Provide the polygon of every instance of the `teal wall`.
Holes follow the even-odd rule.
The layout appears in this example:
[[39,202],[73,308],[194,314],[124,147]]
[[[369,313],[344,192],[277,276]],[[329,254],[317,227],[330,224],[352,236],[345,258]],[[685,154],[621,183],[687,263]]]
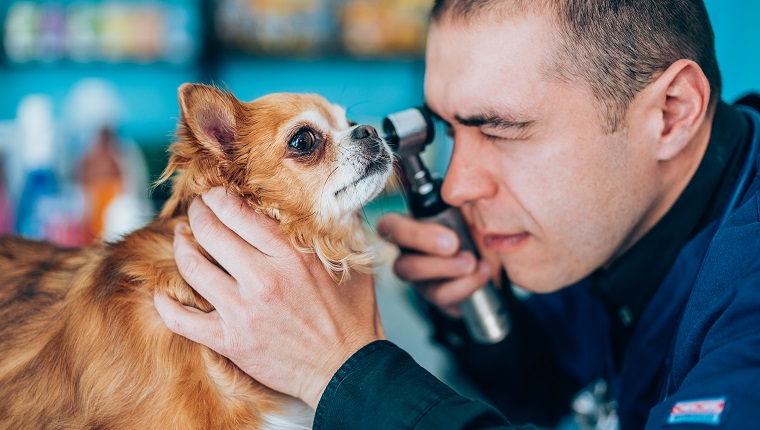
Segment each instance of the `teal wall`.
[[733,100],[751,90],[760,92],[760,0],[705,0],[714,29],[716,41],[716,49],[719,65],[722,71],[724,84],[723,95],[726,100]]

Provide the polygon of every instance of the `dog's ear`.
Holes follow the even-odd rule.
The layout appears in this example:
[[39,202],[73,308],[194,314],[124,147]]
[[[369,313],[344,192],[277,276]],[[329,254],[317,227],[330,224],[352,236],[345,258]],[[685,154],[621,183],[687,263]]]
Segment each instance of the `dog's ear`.
[[179,89],[179,103],[181,111],[181,120],[192,138],[214,154],[221,156],[232,154],[238,136],[237,129],[237,118],[241,108],[241,103],[231,94],[210,86],[195,84],[183,84]]
[[238,140],[238,124],[244,113],[244,105],[231,94],[210,86],[195,84],[184,84],[178,89],[178,94],[181,116],[177,132],[179,138],[171,145],[169,161],[162,174],[155,183],[155,187],[165,182],[176,173],[180,171],[172,185],[172,195],[164,205],[160,214],[160,218],[168,218],[186,212],[188,206],[194,197],[213,187],[230,183],[231,170],[234,165],[234,149]]

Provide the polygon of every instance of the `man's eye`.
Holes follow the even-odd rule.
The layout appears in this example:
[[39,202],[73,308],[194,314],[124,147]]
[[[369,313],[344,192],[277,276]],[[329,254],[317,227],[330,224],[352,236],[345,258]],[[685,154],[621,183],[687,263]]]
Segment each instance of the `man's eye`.
[[315,135],[313,131],[306,129],[300,131],[293,137],[289,143],[289,147],[301,153],[310,153],[314,148],[317,140]]
[[481,131],[481,135],[485,138],[490,141],[502,142],[507,141],[519,141],[524,140],[528,137],[526,134],[518,132],[517,133],[509,132],[505,132],[502,134],[495,135],[485,131]]
[[493,141],[497,141],[505,139],[503,137],[491,135],[492,134],[483,133],[483,136],[488,140]]

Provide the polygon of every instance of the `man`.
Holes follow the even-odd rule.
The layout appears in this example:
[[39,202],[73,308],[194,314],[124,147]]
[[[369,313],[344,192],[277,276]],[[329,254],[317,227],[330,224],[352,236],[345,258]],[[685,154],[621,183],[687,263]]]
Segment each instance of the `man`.
[[[456,142],[442,191],[445,201],[463,210],[486,254],[494,256],[516,286],[537,294],[518,300],[504,282],[504,296],[515,327],[505,342],[481,347],[467,340],[458,317],[458,304],[494,274],[494,266],[457,251],[458,241],[451,231],[396,215],[385,216],[377,227],[392,243],[417,252],[402,254],[394,266],[398,277],[413,282],[428,305],[438,340],[450,347],[461,366],[510,420],[550,425],[569,412],[572,395],[597,380],[606,380],[623,430],[709,423],[726,428],[746,428],[757,422],[760,396],[751,384],[760,378],[760,232],[756,149],[760,124],[756,111],[733,108],[720,101],[720,77],[715,59],[712,32],[703,3],[691,0],[598,2],[591,0],[521,1],[453,0],[435,2],[428,35],[425,84],[426,105],[448,124]],[[178,267],[187,281],[218,307],[214,314],[195,314],[160,296],[155,303],[170,328],[223,353],[260,382],[300,398],[316,408],[315,428],[507,428],[510,424],[490,406],[461,397],[419,367],[407,354],[383,338],[369,279],[361,276],[349,285],[335,286],[312,257],[300,255],[275,234],[275,223],[242,208],[237,200],[216,189],[191,206],[190,221],[200,243],[223,266],[252,266],[250,279],[231,279],[202,258],[180,234],[176,241]]]

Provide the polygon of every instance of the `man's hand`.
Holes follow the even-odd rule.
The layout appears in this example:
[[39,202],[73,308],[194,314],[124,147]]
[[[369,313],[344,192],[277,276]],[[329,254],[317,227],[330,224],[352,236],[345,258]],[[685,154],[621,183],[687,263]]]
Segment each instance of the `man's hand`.
[[478,262],[472,253],[465,251],[458,252],[460,242],[454,231],[441,225],[422,222],[394,213],[381,217],[377,227],[379,234],[387,240],[399,246],[402,252],[394,265],[394,272],[401,279],[412,283],[417,291],[424,299],[440,308],[445,313],[454,317],[462,316],[458,305],[469,297],[492,277],[494,265],[484,261]]
[[324,388],[338,368],[355,352],[370,342],[385,338],[380,322],[371,275],[352,273],[349,281],[342,286],[332,280],[324,266],[314,254],[301,254],[280,234],[278,223],[264,215],[256,213],[238,198],[227,195],[223,189],[216,188],[194,201],[189,210],[189,220],[196,240],[225,270],[219,268],[207,260],[191,242],[186,224],[177,227],[174,241],[175,257],[180,273],[192,287],[215,307],[216,311],[205,313],[188,309],[164,295],[156,295],[155,303],[160,315],[172,331],[205,345],[230,359],[246,373],[271,388],[301,399],[316,408]]

